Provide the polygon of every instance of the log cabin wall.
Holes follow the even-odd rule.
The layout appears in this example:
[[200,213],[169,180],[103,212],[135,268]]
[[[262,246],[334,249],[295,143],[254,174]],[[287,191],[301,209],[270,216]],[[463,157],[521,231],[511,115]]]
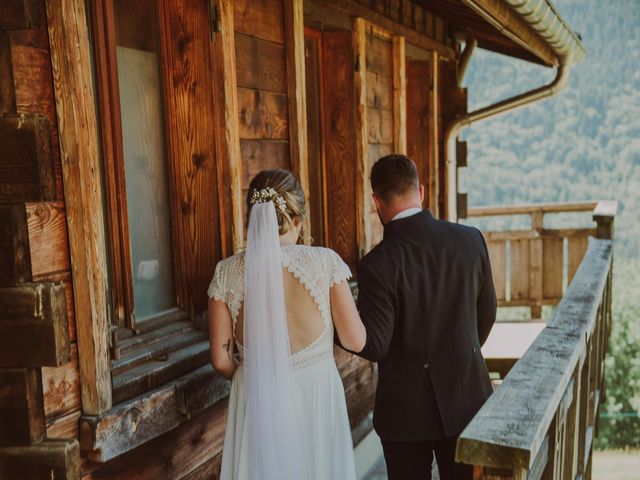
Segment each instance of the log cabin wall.
[[[12,424],[23,431],[21,459],[54,455],[61,466],[55,478],[80,478],[80,469],[85,479],[215,478],[220,465],[227,401],[203,402],[201,409],[190,410],[171,430],[141,444],[119,445],[118,453],[108,461],[96,462],[95,452],[78,453],[79,421],[81,414],[114,421],[112,434],[122,439],[139,427],[136,415],[120,417],[111,401],[110,376],[104,382],[104,357],[109,345],[100,302],[86,294],[82,275],[77,276],[84,304],[75,303],[71,269],[74,246],[65,203],[75,209],[86,200],[73,186],[64,184],[58,123],[77,108],[93,111],[95,91],[83,98],[64,75],[53,75],[55,65],[73,47],[62,41],[60,26],[86,28],[89,13],[67,1],[24,0],[23,4],[40,12],[39,22],[10,25],[0,33],[0,64],[11,67],[10,83],[0,77],[1,123],[15,114],[44,127],[49,142],[38,164],[41,182],[37,195],[0,197],[0,215],[12,219],[10,232],[0,228],[0,244],[11,234],[12,251],[1,259],[0,306],[4,295],[15,294],[15,288],[43,284],[56,307],[45,321],[51,323],[54,360],[37,365],[0,362],[0,378],[20,387],[24,393],[19,399],[0,396],[0,419],[4,421],[20,412],[25,422]],[[187,311],[202,312],[203,296],[192,291],[203,289],[219,256],[231,253],[230,238],[239,218],[224,209],[243,210],[248,183],[254,174],[265,168],[290,168],[301,173],[300,158],[293,161],[301,133],[291,126],[292,85],[289,80],[292,60],[288,8],[301,2],[285,0],[213,1],[216,11],[174,1],[163,14],[170,73],[165,79],[170,94],[168,141],[181,160],[171,173],[173,197],[186,200],[173,213],[180,237],[198,253],[213,244],[208,257],[186,255],[179,263],[177,278],[186,279],[182,296]],[[443,21],[412,2],[308,2],[304,4],[305,24],[319,31],[323,45],[322,70],[336,73],[324,76],[322,104],[325,153],[320,197],[311,200],[325,202],[326,233],[314,242],[333,247],[354,267],[358,257],[380,240],[382,231],[367,192],[369,168],[379,156],[396,151],[413,154],[431,195],[439,194],[435,172],[444,172],[437,148],[442,130],[437,77],[439,55],[455,57],[455,42]],[[376,384],[376,366],[336,349],[336,359],[343,378],[352,427],[365,425],[353,439],[357,442],[371,427],[368,419]],[[229,88],[237,101],[234,117],[225,130],[237,129],[239,165],[229,167],[235,156],[221,154],[217,118],[221,88]],[[234,62],[218,65],[219,57],[205,50],[211,22],[221,21],[212,50],[225,47],[225,7],[233,15]],[[16,445],[0,435],[0,478],[19,471],[17,478],[42,478],[25,463],[11,463],[24,470],[8,470],[6,445]],[[87,354],[87,343],[79,345],[75,319],[81,311],[84,329],[94,333],[103,343]],[[234,66],[234,86],[222,85],[215,70]],[[154,402],[169,402],[159,395],[145,404],[139,414],[157,421],[163,410],[143,410]],[[0,181],[16,190],[16,168],[1,170]],[[197,227],[202,222],[220,222],[219,238]],[[83,130],[88,147],[97,145],[98,135],[88,127]],[[240,195],[227,195],[235,173],[239,173]],[[11,334],[10,322],[0,318],[1,333]],[[70,10],[64,20],[56,14],[62,9]],[[204,386],[195,396],[216,389]],[[13,255],[21,246],[26,248],[25,255]],[[214,372],[201,377],[211,384]],[[78,108],[71,99],[88,102]],[[91,221],[80,218],[92,232]],[[98,313],[85,310],[90,304]],[[47,26],[47,17],[57,23]],[[73,196],[64,197],[70,187]],[[92,201],[103,202],[98,194]]]

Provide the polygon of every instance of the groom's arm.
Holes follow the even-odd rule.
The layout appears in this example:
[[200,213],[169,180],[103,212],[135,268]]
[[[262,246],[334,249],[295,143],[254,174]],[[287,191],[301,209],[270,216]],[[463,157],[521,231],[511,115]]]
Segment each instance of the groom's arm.
[[482,285],[477,300],[477,325],[480,344],[483,345],[487,339],[494,324],[496,318],[497,306],[496,295],[487,245],[481,232],[477,231],[482,241],[482,271],[483,276]]
[[395,311],[392,293],[387,285],[382,280],[379,275],[371,266],[361,261],[357,268],[358,294],[357,305],[361,319],[365,327],[367,335],[365,347],[358,355],[375,362],[384,358],[388,351],[393,334],[395,319]]

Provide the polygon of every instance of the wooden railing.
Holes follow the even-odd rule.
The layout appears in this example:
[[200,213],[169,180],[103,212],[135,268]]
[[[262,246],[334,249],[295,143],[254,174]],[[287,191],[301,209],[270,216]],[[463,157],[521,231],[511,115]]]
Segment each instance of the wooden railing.
[[[525,216],[530,217],[530,228],[526,229],[484,232],[491,259],[494,279],[499,305],[504,307],[525,306],[531,308],[531,318],[537,319],[541,318],[542,305],[557,305],[562,297],[566,287],[571,281],[585,254],[589,236],[594,236],[598,228],[605,228],[615,208],[615,202],[594,202],[542,204],[503,206],[487,206],[468,208],[468,218],[488,217]],[[584,228],[567,228],[559,229],[545,228],[545,215],[552,214],[588,212],[593,210],[593,219],[598,225]]]
[[463,432],[458,441],[456,455],[458,461],[476,466],[478,478],[561,479],[590,478],[592,445],[596,430],[598,410],[604,391],[604,362],[611,326],[611,273],[613,250],[612,234],[615,203],[606,203],[595,209],[594,217],[598,223],[594,239],[590,239],[585,256],[551,320]]

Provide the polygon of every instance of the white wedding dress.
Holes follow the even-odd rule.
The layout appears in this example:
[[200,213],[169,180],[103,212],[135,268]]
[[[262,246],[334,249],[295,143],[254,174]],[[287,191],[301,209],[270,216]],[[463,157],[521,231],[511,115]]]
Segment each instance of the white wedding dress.
[[[343,385],[333,357],[334,328],[331,315],[330,288],[335,284],[347,280],[351,275],[349,269],[339,256],[330,249],[289,244],[280,248],[285,288],[285,292],[297,298],[285,298],[288,318],[291,308],[298,309],[295,316],[311,323],[316,322],[318,335],[295,347],[292,342],[289,363],[292,370],[291,384],[293,426],[298,432],[300,462],[302,466],[302,480],[352,480],[356,479],[351,433],[348,419]],[[244,252],[219,262],[208,291],[210,297],[225,302],[233,320],[236,347],[240,354],[240,363],[232,379],[222,461],[221,480],[245,480],[249,478],[249,451],[247,437],[245,383],[246,373],[243,364],[243,347],[238,338],[244,338],[237,332],[241,328],[244,288]],[[289,318],[288,330],[291,340],[298,336]],[[269,415],[268,411],[261,411],[260,415]],[[297,290],[294,283],[304,287]]]

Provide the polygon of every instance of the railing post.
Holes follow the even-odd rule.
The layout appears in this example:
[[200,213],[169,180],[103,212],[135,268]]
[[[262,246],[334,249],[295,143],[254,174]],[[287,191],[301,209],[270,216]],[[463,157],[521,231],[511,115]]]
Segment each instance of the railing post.
[[531,239],[530,244],[529,297],[531,301],[530,312],[532,319],[540,319],[542,315],[543,283],[543,241],[542,236],[544,213],[542,209],[531,211],[531,225],[532,231],[536,233],[536,237]]
[[593,212],[593,220],[597,223],[596,234],[596,238],[607,239],[613,239],[614,231],[614,220],[617,209],[617,201],[599,201]]

